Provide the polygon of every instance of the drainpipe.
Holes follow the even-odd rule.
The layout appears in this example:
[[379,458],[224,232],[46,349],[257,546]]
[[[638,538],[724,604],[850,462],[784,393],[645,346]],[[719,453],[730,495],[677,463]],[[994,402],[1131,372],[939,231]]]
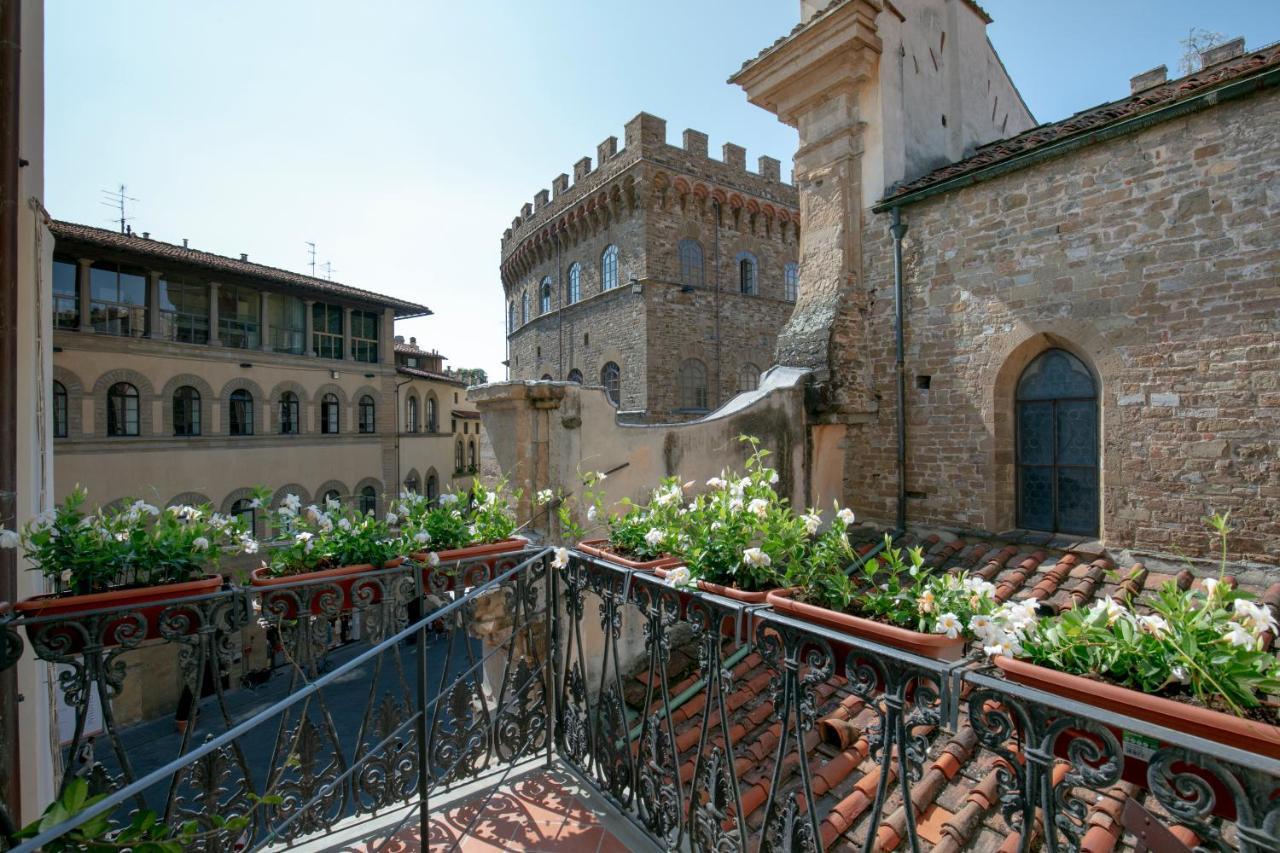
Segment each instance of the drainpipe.
[[715,273],[715,312],[714,323],[715,345],[715,403],[714,408],[718,409],[720,405],[721,385],[721,288],[720,256],[719,249],[719,233],[721,222],[721,209],[719,201],[713,198],[712,203],[715,213],[715,222],[713,236],[713,265]]
[[904,293],[902,247],[902,240],[908,230],[901,218],[900,208],[896,206],[892,209],[890,232],[893,237],[896,365],[897,394],[896,407],[897,475],[898,490],[896,527],[899,534],[905,530],[906,522],[906,428],[905,407],[906,401],[904,315]]
[[392,423],[395,434],[395,471],[396,479],[395,488],[391,495],[398,498],[402,488],[400,441],[401,430],[400,425],[401,413],[399,391],[402,386],[410,383],[413,379],[407,379],[400,382],[396,382],[394,388],[395,411]]
[[559,298],[556,308],[558,316],[558,335],[559,339],[558,352],[558,365],[557,372],[554,378],[559,381],[565,379],[564,362],[564,340],[563,327],[565,300],[565,295],[561,256],[562,242],[561,232],[557,229],[556,236],[557,289]]

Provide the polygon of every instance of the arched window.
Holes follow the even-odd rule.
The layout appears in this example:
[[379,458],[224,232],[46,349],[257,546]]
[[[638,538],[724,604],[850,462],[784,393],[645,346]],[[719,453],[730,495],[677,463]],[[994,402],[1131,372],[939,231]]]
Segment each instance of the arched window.
[[114,383],[107,392],[107,434],[114,437],[133,436],[139,435],[139,395],[137,390],[131,383]]
[[366,514],[374,514],[377,510],[377,493],[373,486],[365,486],[360,490],[359,497],[359,511]]
[[53,437],[58,438],[66,438],[68,434],[68,398],[65,386],[61,382],[53,381]]
[[455,471],[460,473],[464,470],[465,462],[465,451],[462,439],[458,439],[455,446]]
[[175,436],[199,436],[201,432],[201,398],[199,392],[191,386],[182,386],[174,392],[172,400],[173,431]]
[[1016,400],[1016,456],[1018,500],[1018,527],[1034,530],[1096,536],[1099,529],[1099,484],[1097,387],[1092,373],[1078,358],[1062,349],[1048,349],[1029,364],[1018,381]]
[[281,394],[279,402],[279,413],[280,425],[279,430],[281,434],[297,434],[300,430],[299,418],[300,412],[299,400],[296,394],[290,391],[286,391]]
[[407,402],[405,431],[409,433],[414,433],[418,432],[419,415],[418,402],[416,396],[409,396]]
[[248,390],[242,389],[237,389],[230,394],[229,403],[229,434],[235,436],[250,436],[254,434],[254,407],[252,394]]
[[581,300],[581,264],[575,261],[570,267],[568,273],[568,290],[567,303],[574,304]]
[[419,482],[416,474],[412,473],[405,478],[404,487],[405,491],[415,494],[419,492]]
[[426,479],[426,490],[425,494],[429,504],[434,504],[438,498],[438,480],[435,473],[429,473]]
[[540,314],[546,314],[551,311],[552,303],[552,281],[549,275],[543,278],[540,288],[539,311]]
[[797,300],[798,294],[798,264],[794,262],[788,262],[784,267],[784,299],[793,302]]
[[708,409],[707,376],[706,366],[699,360],[695,359],[687,359],[680,365],[679,378],[680,407],[684,409],[703,410]]
[[322,397],[321,406],[321,432],[327,434],[338,434],[340,425],[339,418],[340,410],[338,397],[333,393],[327,393]]
[[759,383],[760,371],[758,367],[751,363],[746,363],[740,369],[739,373],[738,388],[739,392],[743,392],[757,390]]
[[508,320],[507,325],[509,334],[515,330],[517,323],[516,304],[513,299],[508,306]]
[[437,400],[433,397],[428,397],[426,403],[426,427],[428,432],[435,433],[439,431],[438,407]]
[[617,245],[609,245],[601,255],[601,288],[603,292],[617,287],[619,283],[618,276],[618,261],[619,251]]
[[690,287],[702,287],[704,283],[704,264],[702,247],[698,241],[691,239],[680,240],[679,247],[680,280],[683,285]]
[[362,395],[358,404],[358,432],[367,434],[376,432],[375,405],[373,398],[368,395]]
[[249,531],[256,534],[258,517],[257,511],[250,498],[239,498],[231,506],[229,515],[233,518],[242,519],[245,523]]
[[755,256],[748,252],[740,252],[738,258],[740,292],[745,295],[757,295],[757,283],[758,265]]
[[322,499],[322,504],[327,504],[330,502],[341,502],[341,495],[339,491],[335,489],[330,489],[323,494]]
[[567,381],[579,384],[583,384],[583,374],[578,368],[574,368],[569,371],[567,378]]
[[549,373],[545,373],[540,377],[540,381],[552,381],[553,377]]
[[615,363],[611,361],[602,366],[600,377],[601,384],[605,389],[609,400],[617,407],[620,403],[620,367]]
[[522,294],[521,313],[521,323],[524,324],[528,322],[529,318],[530,301],[528,292],[526,291]]
[[478,471],[477,449],[475,441],[473,440],[468,443],[468,469],[473,473]]

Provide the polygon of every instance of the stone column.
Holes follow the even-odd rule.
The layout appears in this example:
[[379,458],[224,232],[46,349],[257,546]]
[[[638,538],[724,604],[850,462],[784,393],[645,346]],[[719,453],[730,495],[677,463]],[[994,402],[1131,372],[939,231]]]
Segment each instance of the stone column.
[[382,364],[395,365],[394,340],[394,329],[395,313],[394,309],[388,308],[383,311],[379,333],[379,359]]
[[79,332],[90,333],[94,331],[91,320],[90,306],[91,298],[90,273],[93,260],[86,258],[80,258],[77,265],[77,285],[79,309]]
[[272,347],[270,339],[269,304],[269,293],[266,291],[260,291],[260,306],[261,350],[265,352],[272,352]]
[[316,301],[307,299],[304,302],[305,315],[304,324],[304,341],[303,352],[305,356],[315,357],[315,352],[313,340],[314,334],[314,328],[313,307]]
[[221,346],[222,343],[219,337],[219,312],[218,305],[219,285],[216,281],[209,284],[209,335],[210,337],[208,342],[210,346]]
[[148,274],[148,329],[147,338],[162,338],[168,337],[160,332],[161,317],[160,304],[161,300],[160,287],[161,272],[152,270]]
[[352,347],[352,308],[348,307],[343,307],[343,360],[349,361],[353,360]]

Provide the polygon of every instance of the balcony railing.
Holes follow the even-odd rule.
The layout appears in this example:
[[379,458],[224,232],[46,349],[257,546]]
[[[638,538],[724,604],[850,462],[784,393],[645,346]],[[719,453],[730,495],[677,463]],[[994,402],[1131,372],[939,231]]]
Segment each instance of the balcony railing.
[[[411,564],[365,576],[349,588],[333,582],[300,582],[264,591],[238,589],[167,604],[159,617],[135,611],[100,611],[71,625],[54,619],[8,620],[0,629],[8,665],[22,648],[62,668],[56,685],[76,717],[62,782],[83,776],[109,797],[18,847],[29,851],[102,813],[127,822],[130,812],[149,808],[175,830],[188,824],[184,842],[192,849],[254,848],[329,831],[356,815],[381,814],[406,803],[425,840],[432,799],[482,775],[498,773],[489,795],[530,758],[562,761],[660,848],[719,851],[936,849],[1083,850],[1280,849],[1280,759],[1241,751],[1008,681],[977,660],[937,661],[798,621],[763,607],[684,588],[574,552],[566,566],[555,567],[550,549],[429,570]],[[210,687],[168,756],[132,728],[113,724],[110,700],[131,676],[128,656],[155,646],[173,648],[182,680],[196,695]],[[279,700],[229,685],[237,648],[246,631],[268,631],[279,648]],[[94,690],[101,698],[102,734],[91,736]],[[344,629],[361,640],[335,647]]]

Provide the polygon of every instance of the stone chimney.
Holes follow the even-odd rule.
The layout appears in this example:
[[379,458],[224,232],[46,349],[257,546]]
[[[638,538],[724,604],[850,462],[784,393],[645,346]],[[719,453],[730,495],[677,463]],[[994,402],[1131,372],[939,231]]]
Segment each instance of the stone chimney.
[[1167,66],[1163,64],[1159,66],[1132,77],[1130,81],[1131,94],[1137,94],[1160,85],[1167,81]]
[[1239,37],[1232,40],[1200,52],[1201,67],[1204,68],[1242,56],[1245,49],[1245,41],[1243,37]]

